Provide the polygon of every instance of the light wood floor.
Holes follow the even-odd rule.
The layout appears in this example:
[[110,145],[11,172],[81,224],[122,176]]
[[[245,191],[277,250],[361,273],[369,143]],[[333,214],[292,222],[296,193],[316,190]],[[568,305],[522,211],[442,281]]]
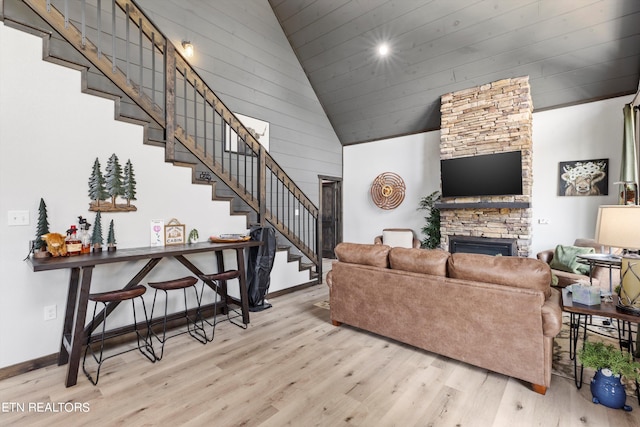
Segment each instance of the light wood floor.
[[[571,380],[554,376],[546,397],[536,394],[519,381],[400,344],[347,326],[335,327],[329,323],[329,311],[313,304],[328,298],[327,286],[320,285],[272,299],[273,308],[260,313],[252,313],[250,326],[246,331],[226,322],[218,325],[215,341],[204,346],[185,335],[168,340],[163,361],[153,365],[136,352],[131,352],[105,362],[98,386],[93,387],[81,372],[76,387],[64,388],[65,367],[53,366],[0,381],[0,425],[39,426],[111,425],[314,426],[590,426],[604,427],[640,426],[640,408],[633,398],[626,400],[635,409],[630,414],[591,403],[588,383],[578,392]],[[81,410],[71,411],[73,403],[79,404]],[[497,356],[509,349],[496,349]]]

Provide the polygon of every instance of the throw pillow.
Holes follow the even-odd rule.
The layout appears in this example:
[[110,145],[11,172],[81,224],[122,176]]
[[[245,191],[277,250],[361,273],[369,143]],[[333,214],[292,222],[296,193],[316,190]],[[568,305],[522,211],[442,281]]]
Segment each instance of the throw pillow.
[[555,249],[553,259],[551,260],[550,267],[554,269],[578,274],[589,275],[589,266],[578,262],[577,256],[584,254],[595,253],[595,249],[592,247],[583,247],[567,245],[558,245]]
[[387,229],[383,231],[383,244],[393,247],[409,248],[413,248],[413,238],[414,236],[412,230],[399,230]]

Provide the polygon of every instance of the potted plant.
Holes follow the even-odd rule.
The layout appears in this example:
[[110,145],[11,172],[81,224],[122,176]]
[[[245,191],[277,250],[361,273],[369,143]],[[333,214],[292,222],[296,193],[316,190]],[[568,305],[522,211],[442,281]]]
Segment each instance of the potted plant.
[[188,239],[189,244],[196,243],[198,242],[199,237],[198,230],[196,229],[192,229],[189,234]]
[[439,199],[440,195],[439,191],[435,191],[428,196],[424,196],[420,201],[418,210],[423,210],[427,211],[427,216],[425,216],[426,224],[421,231],[427,237],[422,241],[421,248],[434,249],[439,247],[441,239],[440,222],[441,224],[440,215],[440,210],[434,206]]
[[601,342],[585,342],[583,348],[578,355],[580,362],[585,366],[597,370],[591,382],[590,387],[594,403],[599,403],[614,409],[622,408],[626,411],[631,411],[631,407],[625,404],[626,400],[626,394],[625,389],[620,380],[622,376],[631,381],[636,381],[640,379],[640,363],[634,361],[629,353],[625,353],[616,348],[611,344],[605,344]]

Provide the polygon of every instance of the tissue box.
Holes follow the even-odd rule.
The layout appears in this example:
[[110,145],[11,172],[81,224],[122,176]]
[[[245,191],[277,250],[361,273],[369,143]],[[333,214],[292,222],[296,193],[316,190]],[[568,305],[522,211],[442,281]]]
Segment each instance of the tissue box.
[[599,305],[601,301],[600,296],[600,288],[595,286],[587,286],[575,284],[571,286],[572,298],[572,302],[587,305]]

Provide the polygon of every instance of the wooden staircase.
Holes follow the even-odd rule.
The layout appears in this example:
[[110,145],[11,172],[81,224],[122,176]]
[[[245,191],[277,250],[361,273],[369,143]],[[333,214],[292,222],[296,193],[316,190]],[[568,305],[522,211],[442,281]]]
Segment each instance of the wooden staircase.
[[192,168],[192,183],[212,186],[212,200],[230,200],[231,214],[247,216],[247,226],[269,224],[275,228],[278,239],[278,250],[287,250],[289,261],[298,261],[300,271],[309,269],[311,284],[322,276],[322,265],[317,238],[319,215],[317,207],[312,203],[253,136],[198,75],[176,49],[131,0],[23,0],[0,0],[2,18],[6,24],[44,36],[43,57],[47,60],[82,71],[83,92],[112,99],[115,103],[115,118],[144,126],[144,143],[165,147],[165,160],[177,166]]

